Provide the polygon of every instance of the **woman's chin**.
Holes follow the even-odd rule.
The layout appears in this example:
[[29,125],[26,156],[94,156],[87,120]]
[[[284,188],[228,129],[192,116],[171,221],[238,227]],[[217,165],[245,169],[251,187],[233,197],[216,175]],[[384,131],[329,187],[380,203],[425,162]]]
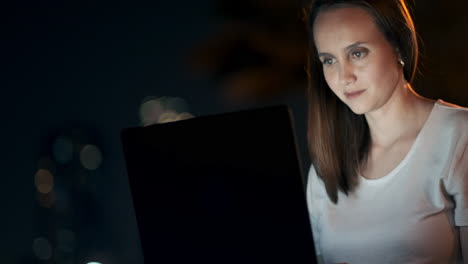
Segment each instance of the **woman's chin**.
[[353,113],[357,115],[361,115],[366,113],[367,111],[368,113],[368,109],[364,108],[366,107],[362,105],[357,105],[348,103],[346,104]]

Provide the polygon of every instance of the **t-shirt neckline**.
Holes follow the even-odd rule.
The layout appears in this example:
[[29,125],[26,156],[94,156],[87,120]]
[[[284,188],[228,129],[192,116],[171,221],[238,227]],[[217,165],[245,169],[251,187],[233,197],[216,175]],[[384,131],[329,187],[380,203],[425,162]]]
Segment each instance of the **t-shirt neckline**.
[[400,171],[402,167],[404,167],[415,151],[420,143],[419,143],[423,137],[423,135],[427,129],[433,118],[435,111],[436,107],[443,105],[444,102],[440,99],[439,99],[434,102],[434,105],[427,119],[418,134],[409,151],[396,167],[392,169],[389,173],[379,178],[374,179],[370,179],[366,178],[359,174],[359,177],[362,182],[368,184],[379,184],[383,182],[388,182],[395,175]]

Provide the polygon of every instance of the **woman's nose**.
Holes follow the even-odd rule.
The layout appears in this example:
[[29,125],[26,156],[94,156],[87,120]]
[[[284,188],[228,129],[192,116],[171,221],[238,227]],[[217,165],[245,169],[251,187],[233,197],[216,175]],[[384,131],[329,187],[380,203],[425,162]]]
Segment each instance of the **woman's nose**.
[[347,86],[355,82],[356,80],[356,76],[352,64],[345,62],[346,63],[341,63],[340,67],[339,78],[340,84]]

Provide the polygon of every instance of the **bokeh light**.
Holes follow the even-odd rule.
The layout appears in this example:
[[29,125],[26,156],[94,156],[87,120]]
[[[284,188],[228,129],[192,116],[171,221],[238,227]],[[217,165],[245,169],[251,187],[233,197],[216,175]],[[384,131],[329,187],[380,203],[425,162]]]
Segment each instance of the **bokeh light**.
[[177,121],[191,118],[194,116],[188,112],[188,108],[187,104],[184,99],[177,97],[164,96],[159,98],[155,97],[146,97],[140,107],[140,119],[143,126],[146,126],[159,123],[164,123]]
[[67,163],[72,160],[73,156],[73,149],[74,151],[73,143],[69,138],[65,137],[58,137],[54,142],[52,148],[53,155],[56,161],[63,164]]
[[165,123],[177,121],[179,120],[179,114],[174,111],[169,110],[164,112],[159,116],[158,124],[159,123]]
[[181,120],[184,120],[189,119],[194,117],[191,113],[187,112],[184,112],[180,113],[178,117],[180,121]]
[[49,170],[45,169],[40,169],[36,172],[35,177],[35,184],[38,191],[39,192],[43,194],[47,194],[51,192],[53,190],[54,182],[53,176],[51,172]]
[[81,165],[85,168],[89,170],[94,170],[98,168],[101,165],[102,161],[102,155],[100,150],[97,146],[89,144],[83,147],[80,152],[80,159]]
[[42,260],[47,260],[51,258],[52,256],[52,247],[48,239],[43,237],[40,237],[33,240],[33,250],[35,254],[36,257]]
[[158,99],[153,97],[146,97],[140,107],[140,119],[143,124],[143,125],[147,125],[154,124],[158,123],[159,117],[164,111],[164,109],[162,105]]
[[188,107],[187,104],[184,99],[177,97],[161,97],[159,99],[163,107],[168,110],[172,110],[179,113],[188,111]]

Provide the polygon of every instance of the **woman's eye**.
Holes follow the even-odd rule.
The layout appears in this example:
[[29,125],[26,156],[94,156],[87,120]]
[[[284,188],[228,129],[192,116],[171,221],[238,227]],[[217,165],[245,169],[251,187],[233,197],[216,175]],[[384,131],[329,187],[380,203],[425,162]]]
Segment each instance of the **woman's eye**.
[[366,53],[365,51],[356,51],[352,52],[352,57],[357,58],[361,58],[365,57]]
[[328,65],[329,65],[333,64],[333,59],[327,58],[323,60],[323,64]]

